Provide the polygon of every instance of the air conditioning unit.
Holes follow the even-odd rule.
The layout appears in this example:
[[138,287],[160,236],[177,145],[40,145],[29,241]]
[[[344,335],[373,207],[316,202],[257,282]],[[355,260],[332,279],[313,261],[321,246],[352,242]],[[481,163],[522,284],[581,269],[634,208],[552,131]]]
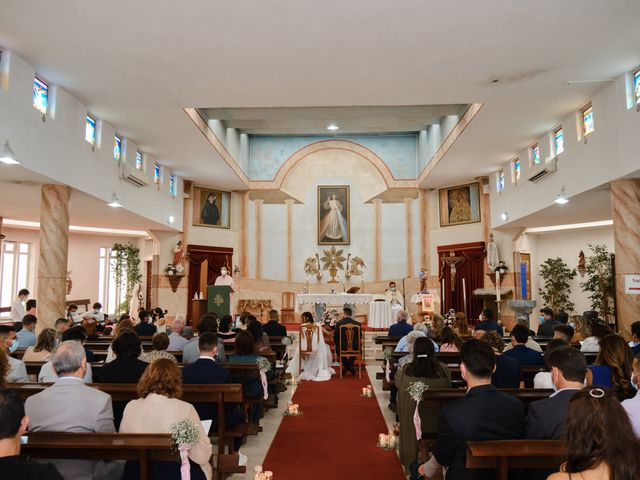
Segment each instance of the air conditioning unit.
[[126,181],[138,187],[144,187],[148,185],[147,181],[143,174],[131,169],[126,165],[122,163],[121,174],[121,179]]
[[545,164],[543,169],[537,172],[531,176],[528,180],[535,183],[548,175],[557,171],[557,156],[546,159]]

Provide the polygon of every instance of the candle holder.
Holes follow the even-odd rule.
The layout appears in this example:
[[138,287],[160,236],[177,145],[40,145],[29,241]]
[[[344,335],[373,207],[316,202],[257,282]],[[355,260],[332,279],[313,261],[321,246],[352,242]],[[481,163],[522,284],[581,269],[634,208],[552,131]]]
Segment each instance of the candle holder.
[[373,390],[371,385],[369,385],[365,387],[362,387],[362,392],[360,396],[364,398],[372,398],[374,397]]
[[273,472],[269,471],[263,471],[262,467],[263,466],[259,465],[255,467],[254,468],[254,480],[272,480],[273,478]]
[[298,416],[302,415],[303,412],[299,409],[299,405],[297,404],[289,403],[286,410],[284,411],[283,416]]
[[390,432],[389,434],[379,434],[377,446],[382,449],[386,451],[391,451],[395,450],[398,445],[398,440],[394,433]]

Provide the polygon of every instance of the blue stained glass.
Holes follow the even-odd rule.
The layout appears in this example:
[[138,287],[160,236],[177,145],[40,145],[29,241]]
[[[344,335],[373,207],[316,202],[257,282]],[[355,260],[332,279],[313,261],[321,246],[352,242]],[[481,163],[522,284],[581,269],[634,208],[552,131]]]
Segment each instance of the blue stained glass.
[[159,184],[160,182],[160,166],[156,163],[154,167],[154,183]]
[[514,163],[515,176],[516,180],[516,181],[520,179],[521,171],[521,164],[519,159],[516,159]]
[[498,192],[502,192],[504,188],[505,184],[504,170],[503,172],[502,170],[497,173],[497,190]]
[[175,176],[172,174],[171,173],[169,180],[169,191],[171,195],[175,197],[176,195],[176,185]]
[[140,151],[137,151],[136,154],[136,169],[141,170],[143,169],[143,159],[142,155]]
[[637,105],[638,104],[640,104],[640,71],[639,71],[635,73],[633,77],[633,81],[634,93]]
[[92,117],[87,115],[86,117],[85,140],[95,146],[96,132],[96,121]]
[[118,162],[121,158],[122,148],[122,141],[120,137],[116,136],[114,138],[114,160]]
[[594,125],[593,112],[591,107],[590,107],[584,111],[583,114],[584,134],[586,135],[594,131]]
[[44,114],[48,113],[47,112],[48,106],[48,86],[37,78],[34,78],[33,97],[33,106],[39,111]]
[[556,155],[563,153],[564,149],[564,136],[563,129],[560,129],[555,132],[554,137],[555,147],[555,151]]
[[535,165],[539,165],[541,161],[540,160],[540,155],[539,146],[537,145],[535,145],[532,150],[532,153],[533,161]]

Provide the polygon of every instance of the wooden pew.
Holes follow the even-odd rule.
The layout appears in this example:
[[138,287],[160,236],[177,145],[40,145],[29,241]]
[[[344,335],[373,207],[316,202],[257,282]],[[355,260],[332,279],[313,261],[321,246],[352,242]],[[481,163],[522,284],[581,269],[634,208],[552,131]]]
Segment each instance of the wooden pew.
[[466,466],[468,469],[489,468],[496,468],[497,480],[509,480],[509,468],[538,469],[536,468],[559,469],[562,462],[562,457],[567,454],[565,448],[561,441],[553,440],[501,440],[497,441],[467,442]]

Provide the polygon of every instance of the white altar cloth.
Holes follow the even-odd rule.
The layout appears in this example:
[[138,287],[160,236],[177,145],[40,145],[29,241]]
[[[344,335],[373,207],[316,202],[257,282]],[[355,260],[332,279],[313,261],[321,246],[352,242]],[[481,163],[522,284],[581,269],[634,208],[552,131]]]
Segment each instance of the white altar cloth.
[[387,328],[393,323],[394,319],[391,304],[386,301],[374,301],[370,303],[370,308],[367,323],[370,328]]
[[320,304],[332,305],[355,304],[369,304],[372,300],[372,294],[350,294],[346,293],[330,294],[332,293],[324,294],[320,293],[318,294],[298,294],[296,298],[296,302],[298,306],[309,304],[307,305]]

